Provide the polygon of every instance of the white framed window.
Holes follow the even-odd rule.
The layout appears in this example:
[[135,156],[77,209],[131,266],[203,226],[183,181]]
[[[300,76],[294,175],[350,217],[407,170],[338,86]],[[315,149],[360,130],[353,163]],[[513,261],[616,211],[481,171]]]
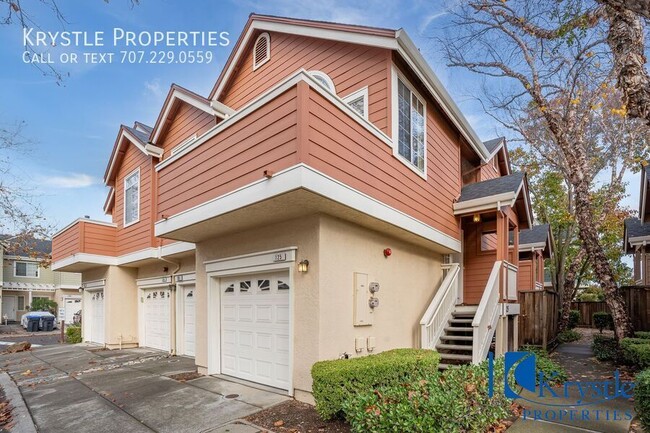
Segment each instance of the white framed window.
[[394,154],[410,168],[426,180],[427,159],[426,132],[426,104],[424,99],[404,77],[393,66],[392,79],[393,142]]
[[39,266],[38,262],[20,261],[14,261],[14,277],[38,278],[40,273]]
[[324,87],[332,92],[332,93],[336,94],[335,86],[333,80],[325,73],[321,71],[310,71],[309,74],[320,84]]
[[25,296],[20,295],[20,296],[17,297],[17,310],[21,311],[25,310]]
[[139,167],[133,172],[124,178],[124,228],[139,221],[139,209],[140,187],[140,169]]
[[255,70],[270,60],[271,55],[270,46],[270,34],[265,32],[259,35],[254,45],[253,54],[253,70]]
[[365,87],[352,93],[342,98],[344,102],[363,117],[368,120],[368,87]]

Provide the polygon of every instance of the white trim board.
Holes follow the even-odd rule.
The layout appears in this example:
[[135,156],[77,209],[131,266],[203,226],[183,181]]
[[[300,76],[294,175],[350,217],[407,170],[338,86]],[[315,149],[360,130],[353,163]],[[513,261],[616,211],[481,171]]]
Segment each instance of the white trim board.
[[262,179],[155,223],[155,236],[162,237],[172,232],[250,205],[263,200],[298,189],[306,189],[336,202],[405,230],[456,252],[460,252],[460,241],[417,219],[332,178],[302,163],[276,173],[271,179]]

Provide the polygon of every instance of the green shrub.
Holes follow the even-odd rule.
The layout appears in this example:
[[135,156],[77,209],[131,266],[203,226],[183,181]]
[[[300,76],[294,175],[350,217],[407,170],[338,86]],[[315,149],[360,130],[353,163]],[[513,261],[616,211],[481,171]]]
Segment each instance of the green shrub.
[[396,349],[363,357],[319,362],[313,365],[311,372],[313,383],[312,389],[316,404],[316,410],[323,419],[329,419],[341,414],[344,402],[357,394],[383,386],[396,386],[406,382],[417,381],[436,372],[441,358],[436,351],[417,349]]
[[582,335],[578,332],[572,329],[568,329],[558,333],[557,338],[560,344],[561,343],[567,343],[575,341],[580,340],[581,336]]
[[66,329],[66,342],[72,344],[74,344],[82,342],[81,327],[79,326],[68,326]]
[[638,331],[634,334],[636,338],[645,339],[650,339],[650,332],[646,331]]
[[580,311],[578,310],[570,310],[568,324],[567,323],[568,329],[573,329],[577,327],[580,322],[581,316]]
[[54,301],[50,299],[46,298],[35,298],[29,307],[31,311],[47,311],[53,314],[57,315],[57,310],[58,304]]
[[495,360],[494,397],[488,397],[488,374],[487,361],[478,366],[470,365],[450,369],[441,374],[437,373],[432,374],[426,379],[374,389],[367,389],[355,396],[345,404],[344,409],[353,432],[359,433],[366,432],[382,433],[409,432],[417,433],[440,432],[458,433],[463,432],[481,432],[512,414],[510,410],[510,401],[503,396],[503,360]]
[[[568,379],[568,375],[564,367],[552,359],[547,351],[539,347],[525,345],[518,350],[522,351],[535,353],[536,357],[537,372],[543,372],[545,377],[549,379],[554,376],[556,377],[552,380],[549,380],[549,383],[557,385],[564,383]],[[539,374],[535,377],[539,385]]]
[[650,367],[650,341],[642,338],[625,338],[620,342],[620,347],[623,359],[626,363],[632,364],[642,369]]
[[646,431],[650,431],[650,368],[636,375],[635,382],[634,398],[635,404],[635,410],[638,415],[641,422]]
[[595,335],[593,341],[592,346],[592,350],[596,358],[601,361],[616,361],[617,359],[618,349],[615,338],[599,335]]
[[613,322],[611,314],[606,312],[597,312],[592,315],[594,324],[601,334],[604,329],[613,327]]

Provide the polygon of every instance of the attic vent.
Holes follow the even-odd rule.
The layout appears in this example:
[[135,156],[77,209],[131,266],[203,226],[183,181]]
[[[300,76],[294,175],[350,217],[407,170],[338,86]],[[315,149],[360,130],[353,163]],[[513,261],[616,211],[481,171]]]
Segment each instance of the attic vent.
[[262,33],[257,39],[254,46],[253,59],[253,69],[255,70],[262,65],[267,62],[270,58],[270,35],[267,33]]

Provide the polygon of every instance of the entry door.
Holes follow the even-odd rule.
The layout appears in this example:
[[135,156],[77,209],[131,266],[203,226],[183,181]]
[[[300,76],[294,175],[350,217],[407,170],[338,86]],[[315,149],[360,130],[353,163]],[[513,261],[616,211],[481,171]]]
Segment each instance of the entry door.
[[95,343],[104,344],[104,291],[102,290],[90,293],[90,341]]
[[145,290],[144,295],[144,346],[166,351],[170,351],[170,292],[168,289],[157,288]]
[[196,325],[195,302],[195,285],[188,285],[183,288],[183,350],[185,355],[190,356],[195,356]]
[[16,321],[17,298],[14,296],[5,296],[2,300],[2,316],[4,320],[5,314],[9,320]]
[[288,389],[290,376],[289,363],[289,302],[290,284],[288,271],[283,273],[257,274],[222,280],[221,287],[221,347],[222,373],[282,389]]

